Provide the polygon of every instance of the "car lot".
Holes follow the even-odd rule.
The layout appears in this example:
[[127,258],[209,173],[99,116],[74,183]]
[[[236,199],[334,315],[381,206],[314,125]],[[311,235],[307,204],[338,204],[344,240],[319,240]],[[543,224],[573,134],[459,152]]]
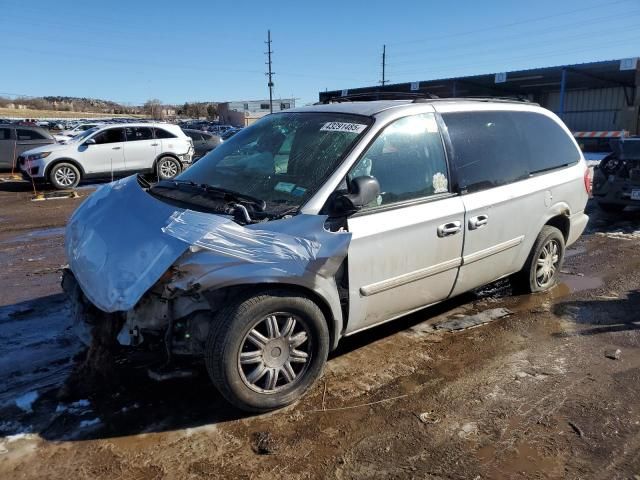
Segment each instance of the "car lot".
[[[59,271],[64,262],[63,229],[71,213],[93,188],[81,189],[79,199],[31,203],[28,183],[0,182],[1,221],[0,256],[5,267],[0,275],[0,349],[15,355],[3,355],[0,370],[7,381],[0,392],[0,434],[13,435],[0,440],[0,477],[138,478],[392,478],[628,478],[640,472],[640,409],[634,400],[640,393],[640,331],[636,312],[640,306],[639,278],[640,213],[636,208],[616,216],[606,215],[589,202],[591,220],[586,234],[569,250],[560,285],[546,294],[511,296],[507,284],[496,284],[351,338],[330,358],[324,377],[302,401],[286,409],[262,416],[249,416],[227,406],[202,373],[192,378],[155,383],[147,378],[145,368],[128,368],[134,360],[121,353],[118,358],[118,382],[79,398],[59,400],[55,393],[74,366],[74,354],[81,349],[66,325],[68,316],[59,285]],[[479,312],[493,312],[502,307],[513,313],[476,328],[451,333],[433,327],[448,320],[464,320]]]

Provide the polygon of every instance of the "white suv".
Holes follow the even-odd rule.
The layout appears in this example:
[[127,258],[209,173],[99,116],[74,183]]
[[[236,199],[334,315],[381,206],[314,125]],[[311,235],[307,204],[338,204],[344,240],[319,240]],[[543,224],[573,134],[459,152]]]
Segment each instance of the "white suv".
[[66,144],[48,145],[24,152],[17,160],[24,178],[39,181],[48,181],[59,189],[74,188],[82,179],[120,177],[133,173],[155,173],[159,179],[170,179],[177,175],[186,165],[191,163],[194,150],[192,140],[176,125],[161,123],[133,123],[124,125],[105,125],[92,128],[69,140]]

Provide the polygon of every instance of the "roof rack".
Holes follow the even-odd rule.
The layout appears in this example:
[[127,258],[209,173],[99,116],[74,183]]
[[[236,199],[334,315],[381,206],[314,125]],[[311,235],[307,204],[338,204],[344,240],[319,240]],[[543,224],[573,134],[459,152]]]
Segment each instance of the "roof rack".
[[419,99],[425,100],[432,99],[438,99],[439,97],[427,92],[368,92],[364,93],[359,93],[344,95],[330,97],[322,101],[316,102],[315,105],[356,101],[394,100],[414,100],[414,102]]
[[490,102],[518,103],[526,103],[535,105],[539,104],[532,102],[527,98],[521,95],[511,97],[476,97],[472,96],[468,97],[462,97],[463,99],[468,100]]

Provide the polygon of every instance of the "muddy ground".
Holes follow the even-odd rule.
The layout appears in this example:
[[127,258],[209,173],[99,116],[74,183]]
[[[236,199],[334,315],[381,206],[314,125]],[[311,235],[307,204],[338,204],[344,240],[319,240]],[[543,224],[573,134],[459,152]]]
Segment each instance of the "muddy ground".
[[[78,359],[82,348],[68,326],[68,315],[59,285],[59,269],[64,262],[63,228],[70,214],[91,190],[80,190],[80,199],[31,202],[27,184],[0,182],[0,440],[0,478],[149,479],[172,478],[421,478],[638,478],[640,467],[640,210],[609,218],[589,204],[592,219],[585,236],[568,251],[561,283],[547,294],[514,297],[505,281],[345,340],[329,361],[323,377],[303,400],[289,408],[266,415],[249,416],[224,403],[201,369],[194,378],[155,383],[146,377],[146,365],[123,354],[118,363],[123,382],[109,392],[68,403],[56,400],[55,392]],[[446,334],[432,327],[442,322],[497,308],[508,308],[512,314],[475,328]]]

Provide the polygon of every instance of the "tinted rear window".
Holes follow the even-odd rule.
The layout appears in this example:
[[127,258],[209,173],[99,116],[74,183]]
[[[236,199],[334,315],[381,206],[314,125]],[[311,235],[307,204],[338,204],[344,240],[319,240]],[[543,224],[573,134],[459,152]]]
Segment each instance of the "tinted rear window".
[[47,137],[41,133],[35,130],[25,129],[17,129],[17,134],[18,140],[38,140],[47,139]]
[[518,130],[509,112],[462,112],[443,114],[453,146],[453,159],[457,168],[459,185],[464,191],[473,192],[502,185],[523,179],[528,177],[528,159]]
[[530,112],[496,111],[483,111],[481,112],[466,112],[446,113],[442,115],[447,126],[453,146],[453,161],[457,168],[460,187],[470,193],[514,182],[527,178],[530,174],[560,167],[577,162],[580,154],[568,135],[551,119],[541,114]]
[[126,133],[126,140],[131,141],[148,140],[153,139],[153,135],[151,127],[128,127],[125,129]]
[[518,126],[526,143],[529,153],[530,169],[531,173],[541,172],[575,163],[580,159],[580,152],[572,140],[560,126],[549,117],[531,112],[513,112],[517,121]]
[[0,128],[0,140],[7,140],[11,138],[11,130],[8,128]]
[[155,137],[159,139],[177,138],[176,135],[175,135],[171,133],[166,130],[159,128],[155,128]]

